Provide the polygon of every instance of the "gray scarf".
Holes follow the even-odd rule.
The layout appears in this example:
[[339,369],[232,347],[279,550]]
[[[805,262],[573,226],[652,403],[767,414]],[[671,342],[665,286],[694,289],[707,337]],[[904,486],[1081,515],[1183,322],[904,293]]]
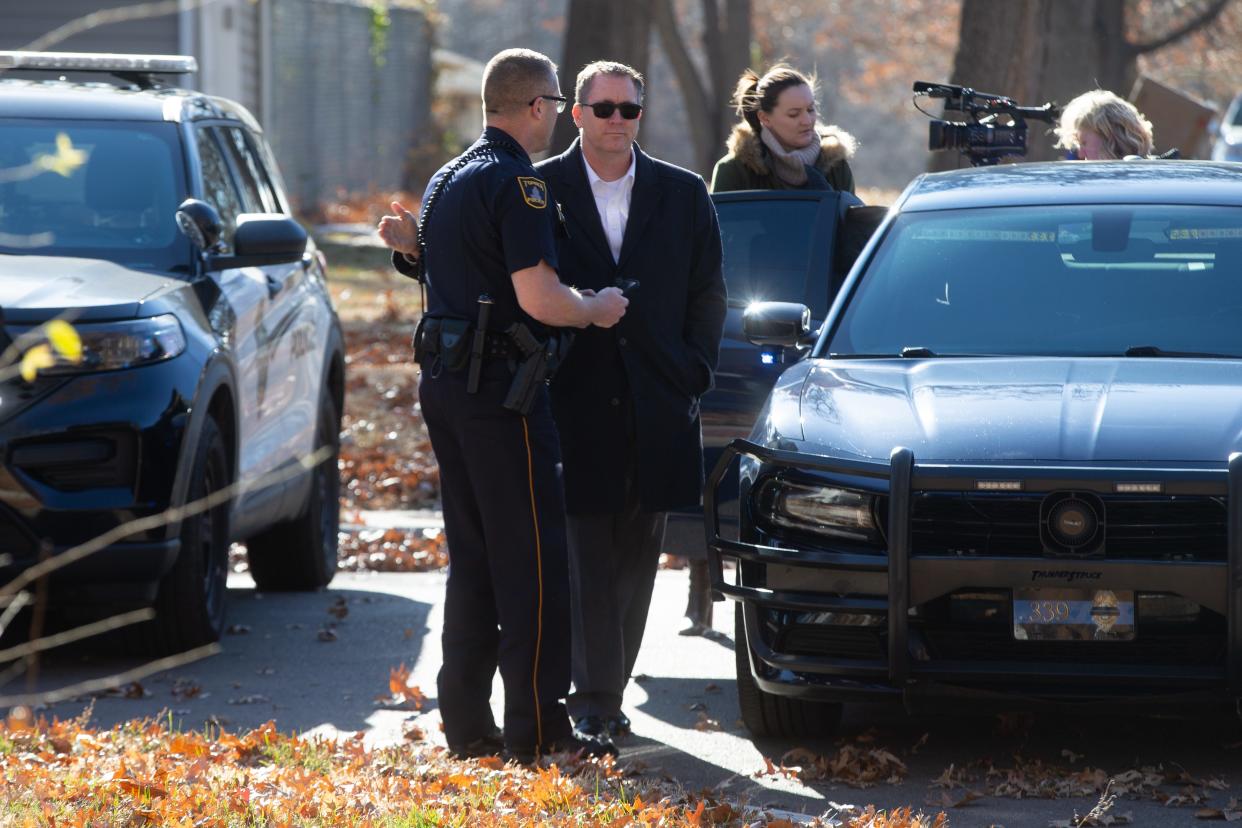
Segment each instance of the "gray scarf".
[[807,181],[806,166],[813,166],[820,153],[821,147],[818,139],[807,146],[790,151],[785,150],[770,130],[761,129],[760,133],[761,141],[770,153],[773,169],[779,179],[785,184],[792,187],[802,187]]

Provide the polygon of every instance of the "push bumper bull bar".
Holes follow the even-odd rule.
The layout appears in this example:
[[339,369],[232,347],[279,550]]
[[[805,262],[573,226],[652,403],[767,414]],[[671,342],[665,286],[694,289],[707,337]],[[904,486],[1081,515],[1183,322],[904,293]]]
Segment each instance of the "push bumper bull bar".
[[[1231,455],[1225,468],[1179,468],[1013,465],[916,464],[912,450],[895,447],[888,463],[861,461],[769,448],[738,438],[727,447],[708,478],[704,508],[707,547],[714,595],[743,602],[748,629],[757,629],[757,607],[887,616],[885,661],[776,653],[760,639],[751,643],[752,655],[773,669],[850,679],[884,680],[892,688],[902,688],[915,681],[976,681],[989,675],[1030,673],[1046,679],[1083,673],[1048,665],[911,661],[909,608],[939,595],[947,583],[968,587],[985,574],[989,585],[1014,587],[1029,584],[1033,565],[1097,572],[1101,587],[1121,583],[1137,591],[1176,592],[1226,616],[1224,669],[1122,665],[1094,665],[1094,677],[1172,684],[1188,679],[1220,685],[1233,697],[1242,697],[1242,451]],[[1224,496],[1227,500],[1227,554],[1224,562],[1202,562],[1004,557],[973,559],[918,555],[911,545],[913,492],[976,492],[980,481],[1021,480],[1025,491],[1081,490],[1111,494],[1118,483],[1160,480],[1165,494]],[[752,479],[782,469],[809,472],[834,484],[888,497],[886,549],[872,555],[770,546],[722,537],[716,494],[725,475],[739,460],[748,464],[742,475]],[[735,584],[725,580],[723,561],[827,570],[842,574],[869,574],[887,585],[886,596],[840,594],[744,584],[740,572]],[[744,523],[749,506],[744,485],[738,518]]]

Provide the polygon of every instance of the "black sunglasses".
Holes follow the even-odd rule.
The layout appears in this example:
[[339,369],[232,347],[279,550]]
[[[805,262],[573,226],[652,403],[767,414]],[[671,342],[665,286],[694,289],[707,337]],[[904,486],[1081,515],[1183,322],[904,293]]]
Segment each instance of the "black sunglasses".
[[582,104],[582,106],[590,108],[596,117],[602,119],[610,118],[615,111],[619,111],[623,119],[633,120],[638,118],[643,108],[640,104],[627,102],[619,103],[604,101],[591,104]]
[[568,98],[563,96],[545,95],[537,95],[529,101],[527,105],[530,106],[540,99],[550,100],[556,102],[556,109],[557,113],[562,113],[567,105]]

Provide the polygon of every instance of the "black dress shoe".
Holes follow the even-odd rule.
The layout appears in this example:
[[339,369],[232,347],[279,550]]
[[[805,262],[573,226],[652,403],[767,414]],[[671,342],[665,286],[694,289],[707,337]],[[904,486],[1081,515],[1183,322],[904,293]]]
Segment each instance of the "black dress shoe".
[[618,713],[608,717],[605,721],[605,725],[609,734],[614,741],[622,739],[631,735],[631,723],[628,717],[623,713]]
[[588,715],[576,720],[573,729],[573,734],[580,739],[598,741],[611,741],[612,737],[607,719],[603,717],[594,715]]
[[464,744],[456,744],[450,743],[448,747],[450,755],[456,759],[467,759],[501,755],[504,750],[504,744],[502,732],[499,728],[494,728],[490,733]]

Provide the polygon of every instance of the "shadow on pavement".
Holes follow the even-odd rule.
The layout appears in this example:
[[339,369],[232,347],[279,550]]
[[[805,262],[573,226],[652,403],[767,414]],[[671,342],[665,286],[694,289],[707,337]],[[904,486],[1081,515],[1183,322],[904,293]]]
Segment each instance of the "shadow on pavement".
[[[239,732],[273,720],[281,732],[302,732],[324,724],[343,731],[366,730],[369,718],[386,705],[377,698],[389,699],[389,672],[403,663],[411,668],[419,657],[432,605],[387,593],[337,588],[315,593],[259,593],[252,588],[229,588],[227,630],[221,641],[222,652],[208,659],[138,680],[141,690],[95,694],[91,723],[104,729],[135,718],[162,717],[181,729],[200,729],[209,722]],[[54,650],[40,658],[37,690],[46,691],[124,672],[146,663],[147,659],[124,655],[111,643],[89,638]],[[39,712],[44,716],[65,719],[79,715],[93,700],[84,695]],[[0,691],[6,694],[28,693],[26,678],[17,678]],[[424,712],[435,705],[428,700]]]

